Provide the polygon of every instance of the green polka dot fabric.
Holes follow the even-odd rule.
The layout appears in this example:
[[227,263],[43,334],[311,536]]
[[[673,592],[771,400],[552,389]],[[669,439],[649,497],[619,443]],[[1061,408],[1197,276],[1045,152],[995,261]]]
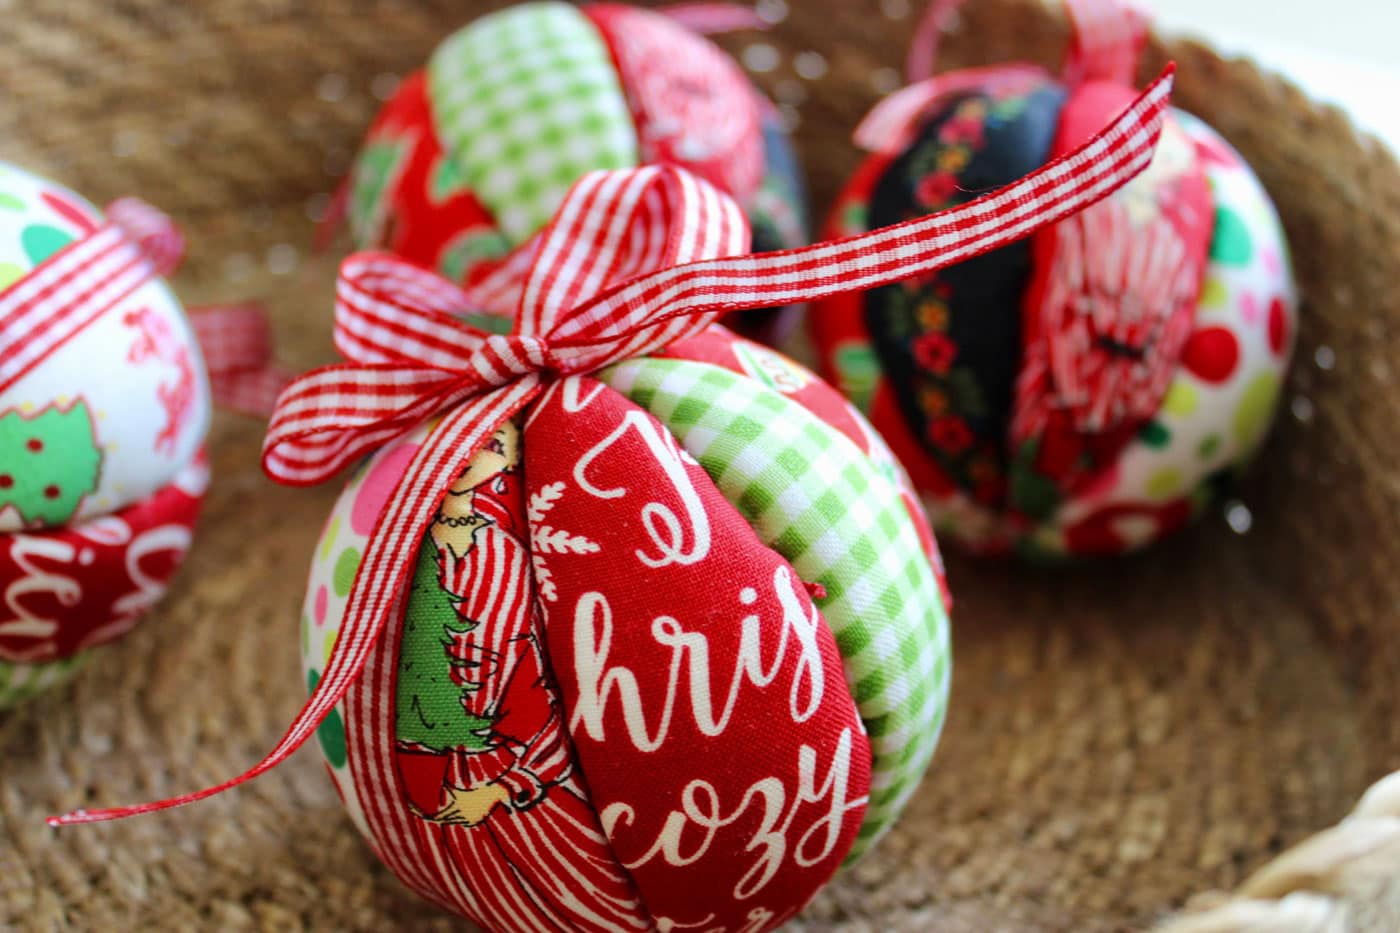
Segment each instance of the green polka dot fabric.
[[[314,551],[301,619],[302,681],[310,694],[322,677],[339,632],[351,586],[375,520],[393,486],[428,431],[421,427],[400,445],[385,448],[359,467],[353,474],[333,508]],[[317,741],[330,775],[356,827],[368,836],[368,825],[348,765],[344,704],[333,710],[316,731]]]
[[484,17],[443,42],[428,64],[429,98],[445,150],[459,163],[462,179],[490,210],[509,240],[520,243],[546,224],[570,186],[587,171],[635,166],[639,159],[637,135],[612,58],[597,28],[572,5],[548,2],[523,4]]
[[746,378],[712,365],[681,360],[649,358],[624,362],[599,373],[599,379],[651,413],[674,434],[768,545],[787,559],[804,579],[818,583],[827,591],[817,604],[836,637],[853,694],[871,741],[873,756],[870,799],[862,829],[848,859],[857,860],[894,821],[929,764],[944,721],[950,680],[949,626],[936,579],[894,483],[848,440],[795,402]]

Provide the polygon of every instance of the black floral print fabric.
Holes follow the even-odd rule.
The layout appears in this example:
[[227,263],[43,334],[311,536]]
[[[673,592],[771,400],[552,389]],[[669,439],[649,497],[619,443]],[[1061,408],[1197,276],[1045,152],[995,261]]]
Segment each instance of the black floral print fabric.
[[[1021,352],[1021,306],[1031,269],[1029,242],[1023,241],[923,278],[873,290],[866,298],[865,319],[872,342],[903,413],[929,452],[957,484],[987,505],[1000,504],[1006,496],[1005,439]],[[871,229],[940,211],[970,201],[1041,166],[1048,159],[1065,99],[1065,90],[1047,79],[1032,83],[989,88],[949,97],[925,122],[914,143],[892,163],[871,191],[868,220]]]

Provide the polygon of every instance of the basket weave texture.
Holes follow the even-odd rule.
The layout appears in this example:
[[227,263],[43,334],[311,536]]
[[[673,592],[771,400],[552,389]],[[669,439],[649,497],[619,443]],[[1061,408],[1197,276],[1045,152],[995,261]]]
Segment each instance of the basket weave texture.
[[[1119,930],[1151,927],[1187,905],[1210,905],[1288,847],[1346,815],[1369,783],[1400,765],[1400,292],[1400,169],[1390,154],[1280,80],[1193,43],[1154,44],[1144,68],[1179,61],[1177,104],[1206,119],[1247,156],[1276,200],[1290,237],[1304,300],[1298,359],[1274,436],[1232,510],[1137,558],[1065,571],[949,560],[956,597],[954,690],[947,733],[930,775],[899,826],[872,855],[821,893],[794,930]],[[268,749],[306,695],[297,670],[298,613],[310,551],[337,490],[276,488],[258,472],[259,425],[227,415],[216,423],[211,446],[215,480],[194,549],[171,594],[139,629],[72,684],[0,717],[0,929],[445,930],[461,926],[401,888],[356,835],[311,751],[244,789],[184,810],[113,825],[50,832],[42,816],[84,805],[141,801],[195,788],[237,772]],[[61,180],[99,201],[136,193],[173,214],[192,243],[178,286],[187,302],[263,297],[276,315],[284,359],[297,367],[326,362],[335,256],[308,257],[313,224],[379,101],[447,32],[500,3],[323,0],[15,3],[0,32],[7,91],[0,99],[0,155]],[[900,0],[794,1],[773,32],[721,38],[736,53],[758,42],[779,50],[779,66],[755,77],[800,120],[796,133],[820,211],[860,158],[846,140],[857,119],[894,82],[916,11]],[[1258,909],[1301,885],[1344,929],[1400,929],[1400,867],[1344,857],[1250,882]],[[1024,59],[1055,65],[1067,39],[1062,19],[1033,0],[978,0],[944,44],[943,67]],[[1377,829],[1395,860],[1400,805]],[[1189,930],[1325,928],[1228,925],[1197,916]]]

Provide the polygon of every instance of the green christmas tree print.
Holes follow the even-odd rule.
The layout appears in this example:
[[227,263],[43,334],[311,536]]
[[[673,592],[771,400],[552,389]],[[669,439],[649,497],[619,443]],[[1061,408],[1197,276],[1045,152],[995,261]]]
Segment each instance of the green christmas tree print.
[[66,523],[76,512],[82,499],[97,488],[102,454],[96,443],[93,417],[86,401],[81,399],[66,409],[52,404],[29,418],[16,409],[0,413],[0,509],[16,508],[25,526],[57,526]]
[[437,547],[429,536],[421,544],[409,596],[399,652],[396,706],[396,739],[437,753],[460,749],[476,751],[487,747],[483,737],[492,727],[491,721],[466,713],[462,699],[471,688],[452,682],[453,659],[449,653],[454,635],[469,631],[475,624],[459,616],[451,598],[438,584]]

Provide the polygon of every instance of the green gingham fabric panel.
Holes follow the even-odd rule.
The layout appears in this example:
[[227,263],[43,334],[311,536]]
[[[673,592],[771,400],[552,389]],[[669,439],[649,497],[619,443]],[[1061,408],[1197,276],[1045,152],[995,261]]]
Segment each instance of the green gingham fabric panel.
[[929,764],[944,721],[950,680],[949,626],[937,583],[897,489],[849,440],[792,401],[750,380],[707,363],[652,358],[627,361],[602,371],[597,377],[657,417],[704,467],[726,498],[752,523],[759,536],[791,563],[804,580],[821,584],[828,595],[816,601],[836,637],[851,688],[870,739],[874,756],[870,800],[861,831],[847,861],[857,860],[894,821]]
[[467,186],[484,202],[510,241],[520,243],[547,224],[572,183],[591,170],[632,167],[639,161],[637,135],[611,55],[596,27],[571,4],[547,2],[519,5],[482,18],[448,38],[435,52],[428,65],[429,94],[434,123],[444,148],[460,166]]
[[67,680],[84,665],[90,656],[89,651],[63,659],[40,664],[13,663],[0,661],[0,709],[19,704],[42,692]]

